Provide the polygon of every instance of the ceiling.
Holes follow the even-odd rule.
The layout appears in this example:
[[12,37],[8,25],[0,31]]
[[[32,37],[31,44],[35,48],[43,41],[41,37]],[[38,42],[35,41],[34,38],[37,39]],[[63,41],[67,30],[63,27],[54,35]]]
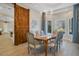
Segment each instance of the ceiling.
[[[50,11],[59,9],[63,8],[74,5],[71,3],[19,3],[17,4],[25,8],[29,9],[33,9],[40,12],[46,11]],[[8,21],[13,21],[14,15],[14,9],[13,4],[9,3],[0,3],[0,22],[1,20]]]
[[14,9],[12,4],[10,3],[0,3],[0,21],[13,21],[14,15]]
[[51,11],[63,8],[68,7],[74,5],[73,3],[18,3],[18,5],[22,6],[22,7],[30,9],[34,9],[40,12],[45,11]]

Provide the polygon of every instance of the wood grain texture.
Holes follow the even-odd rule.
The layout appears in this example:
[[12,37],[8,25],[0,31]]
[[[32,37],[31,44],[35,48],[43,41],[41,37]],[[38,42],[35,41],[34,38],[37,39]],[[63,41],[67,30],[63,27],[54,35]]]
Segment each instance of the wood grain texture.
[[16,45],[26,42],[27,41],[26,37],[27,39],[26,34],[28,31],[29,33],[29,9],[26,9],[17,5],[18,4],[14,4],[15,16],[14,14],[15,18],[15,22],[14,20],[15,26],[15,45]]

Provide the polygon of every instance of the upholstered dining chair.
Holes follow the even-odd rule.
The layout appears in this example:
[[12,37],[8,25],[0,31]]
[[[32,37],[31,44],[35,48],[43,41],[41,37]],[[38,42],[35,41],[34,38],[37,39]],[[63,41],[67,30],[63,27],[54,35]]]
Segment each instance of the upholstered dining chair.
[[[44,44],[39,41],[35,40],[34,35],[32,33],[28,32],[27,35],[28,47],[28,52],[29,54],[31,50],[34,50],[36,52],[36,51],[40,52],[40,50],[44,48]],[[36,55],[36,53],[34,54]]]
[[58,34],[58,39],[59,37],[58,42],[58,47],[60,50],[60,44],[61,46],[63,36],[63,32],[60,31]]
[[49,44],[49,48],[51,52],[52,54],[52,51],[55,56],[58,49],[58,34],[55,39],[52,41],[51,40]]
[[60,43],[62,42],[63,33],[62,32],[58,32],[56,39],[54,39],[52,43],[52,40],[50,44],[49,43],[50,49],[51,50],[52,50],[54,54],[54,56],[60,47]]

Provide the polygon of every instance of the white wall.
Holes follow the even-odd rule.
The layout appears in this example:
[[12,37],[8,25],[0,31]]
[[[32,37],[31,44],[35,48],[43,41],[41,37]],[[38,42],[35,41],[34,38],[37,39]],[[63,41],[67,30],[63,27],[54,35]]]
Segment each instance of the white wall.
[[8,30],[8,23],[4,23],[3,21],[3,33],[9,33]]
[[2,24],[4,23],[1,21],[0,22],[0,30],[2,30],[3,26]]
[[67,38],[69,39],[67,40],[72,40],[71,37],[72,39],[72,35],[69,34],[69,20],[71,20],[73,16],[73,9],[69,9],[69,10],[57,13],[53,15],[53,20],[54,18],[53,22],[54,20],[54,27],[56,30],[59,26],[57,23],[57,22],[62,20],[65,21],[65,31],[64,38],[68,39]]
[[55,23],[55,28],[56,28],[60,25],[57,25],[57,22],[62,20],[65,21],[65,28],[66,26],[65,31],[68,32],[69,32],[69,19],[72,19],[73,15],[71,14],[74,13],[70,10],[65,12],[55,14],[54,16],[53,14]]
[[10,21],[8,24],[8,31],[11,32],[12,31],[13,33],[14,29],[14,21]]
[[65,13],[60,12],[62,13],[53,14],[53,18],[52,22],[54,22],[54,30],[58,29],[61,25],[60,26],[59,21],[65,21],[66,17],[65,18]]
[[[47,12],[45,13],[47,13],[46,16],[46,33],[47,31],[47,21],[49,20],[53,23],[51,24],[52,28],[52,33],[55,29],[56,30],[62,25],[58,22],[60,21],[64,21],[65,25],[65,30],[64,28],[65,32],[64,37],[65,38],[67,39],[67,37],[69,41],[72,37],[73,36],[69,34],[69,20],[71,20],[73,16],[73,9],[74,8],[70,7],[65,9],[61,10],[63,9],[57,10],[52,12],[52,10],[50,14]],[[47,34],[48,34],[48,33],[47,32]]]
[[41,29],[41,21],[42,17],[41,19],[41,13],[35,10],[31,9],[30,10],[30,24],[29,22],[30,26],[30,32],[34,32],[33,33],[37,31],[40,31]]
[[3,33],[8,33],[12,31],[13,33],[14,29],[14,25],[13,25],[14,23],[15,22],[11,21],[7,23],[6,24],[3,20],[3,22],[0,22],[0,28],[2,29]]
[[[68,9],[67,7],[67,10],[62,9],[64,10],[62,11],[63,10],[59,10],[53,11],[53,14],[49,15],[46,14],[46,25],[47,25],[47,21],[50,20],[52,23],[52,32],[59,27],[58,22],[58,21],[62,20],[65,21],[65,30],[66,36],[69,36],[69,18],[70,20],[73,16],[73,12],[72,9]],[[41,13],[35,10],[31,9],[30,10],[30,24],[29,22],[30,26],[30,32],[34,32],[33,33],[37,31],[40,31],[41,29],[41,19],[42,21]],[[47,31],[47,26],[46,27],[46,33]],[[46,11],[46,13],[47,13],[47,12]],[[55,14],[55,12],[56,12],[56,13]],[[34,25],[34,26],[33,27],[33,25]]]

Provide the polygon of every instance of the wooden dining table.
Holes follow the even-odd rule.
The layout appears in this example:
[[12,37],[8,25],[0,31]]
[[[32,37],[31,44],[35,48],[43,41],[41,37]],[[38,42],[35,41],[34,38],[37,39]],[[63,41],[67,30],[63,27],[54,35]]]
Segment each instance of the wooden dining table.
[[51,36],[46,35],[42,36],[35,36],[34,38],[39,41],[43,41],[45,46],[45,56],[47,56],[48,52],[48,40],[55,39],[57,37],[55,36]]

